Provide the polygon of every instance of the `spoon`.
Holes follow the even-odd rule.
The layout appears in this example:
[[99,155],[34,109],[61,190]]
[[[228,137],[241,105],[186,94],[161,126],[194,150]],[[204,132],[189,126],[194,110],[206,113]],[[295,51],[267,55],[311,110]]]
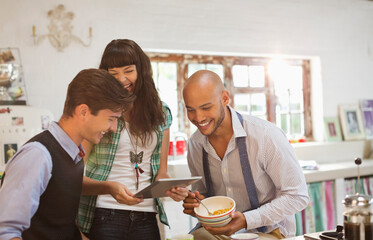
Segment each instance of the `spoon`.
[[[201,205],[202,203],[202,205],[207,211],[209,216],[213,216],[213,215],[201,200],[195,196],[195,198]],[[189,190],[189,192],[193,192],[191,191]]]

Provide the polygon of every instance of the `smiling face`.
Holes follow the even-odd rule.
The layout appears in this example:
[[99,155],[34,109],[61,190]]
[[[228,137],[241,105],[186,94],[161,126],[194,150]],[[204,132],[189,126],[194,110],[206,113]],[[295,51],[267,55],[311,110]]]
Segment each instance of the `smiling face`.
[[132,64],[134,65],[130,65],[121,67],[109,68],[108,71],[111,75],[115,77],[118,81],[122,83],[125,89],[126,88],[129,92],[133,93],[133,92],[138,75],[137,72],[136,65]]
[[205,102],[201,101],[201,102],[185,100],[186,104],[188,118],[199,130],[202,134],[206,136],[210,136],[214,134],[223,121],[225,117],[225,112],[223,104],[219,101],[215,101],[213,102],[209,101]]
[[122,113],[121,111],[117,112],[113,112],[113,111],[106,109],[104,109],[99,111],[96,115],[89,113],[88,114],[85,120],[84,127],[81,132],[83,138],[92,143],[95,144],[99,143],[101,139],[106,132],[111,131],[115,132],[117,128],[117,121],[119,117],[120,117]]
[[211,81],[211,79],[207,79],[207,81],[190,79],[183,91],[184,100],[189,120],[197,127],[202,134],[206,136],[210,136],[214,135],[222,124],[226,116],[228,109],[227,111],[226,107],[229,102],[229,96],[228,92],[224,89],[222,85],[220,87],[215,81]]

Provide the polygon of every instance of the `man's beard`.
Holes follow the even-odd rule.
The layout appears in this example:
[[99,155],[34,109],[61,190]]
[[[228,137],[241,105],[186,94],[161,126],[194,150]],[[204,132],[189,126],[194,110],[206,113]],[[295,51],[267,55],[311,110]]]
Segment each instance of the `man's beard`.
[[225,117],[225,111],[224,107],[222,103],[220,103],[220,113],[219,118],[218,118],[214,127],[212,131],[210,131],[212,132],[206,135],[207,136],[211,136],[218,128],[222,123]]

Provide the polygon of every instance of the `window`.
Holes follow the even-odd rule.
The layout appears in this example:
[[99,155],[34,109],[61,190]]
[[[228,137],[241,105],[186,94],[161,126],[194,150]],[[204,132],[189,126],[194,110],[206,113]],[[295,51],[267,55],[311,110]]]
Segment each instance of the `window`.
[[215,72],[220,76],[231,96],[232,105],[236,110],[245,114],[253,115],[272,122],[284,130],[290,139],[296,139],[303,138],[312,139],[310,103],[310,60],[254,57],[197,55],[189,54],[178,54],[148,53],[152,63],[154,78],[162,100],[169,104],[173,113],[174,122],[171,128],[173,132],[180,131],[189,136],[196,128],[188,121],[182,98],[182,87],[186,79],[195,72],[201,69],[207,69]]

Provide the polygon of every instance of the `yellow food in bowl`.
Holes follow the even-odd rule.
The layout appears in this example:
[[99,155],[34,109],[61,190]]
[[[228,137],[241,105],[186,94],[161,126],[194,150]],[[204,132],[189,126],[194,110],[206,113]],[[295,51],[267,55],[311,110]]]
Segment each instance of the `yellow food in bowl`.
[[230,204],[231,206],[232,207],[228,208],[216,210],[213,212],[213,215],[219,215],[229,211],[231,208],[232,210],[233,205],[232,201]]
[[220,209],[213,212],[213,215],[219,215],[229,211],[232,207],[230,208]]

